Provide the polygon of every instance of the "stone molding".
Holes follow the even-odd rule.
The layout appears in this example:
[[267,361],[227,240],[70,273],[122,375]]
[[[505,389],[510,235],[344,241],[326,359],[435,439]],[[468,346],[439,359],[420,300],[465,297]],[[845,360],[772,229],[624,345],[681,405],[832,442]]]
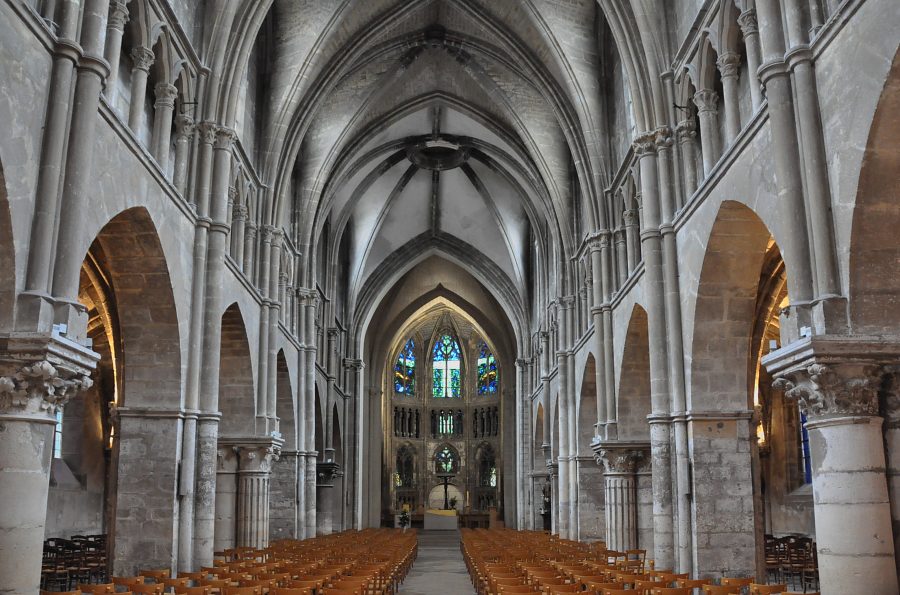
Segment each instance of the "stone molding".
[[178,89],[173,85],[166,83],[159,83],[154,88],[154,93],[156,98],[155,107],[167,107],[174,108],[175,103],[178,93]]
[[174,117],[176,135],[175,133],[176,141],[186,141],[189,139],[195,128],[193,118],[183,114],[179,114]]
[[684,144],[692,141],[697,137],[696,124],[693,118],[691,118],[680,121],[676,127],[676,132],[679,143]]
[[654,131],[654,142],[658,151],[665,151],[672,147],[674,143],[673,133],[671,128],[667,126],[661,126]]
[[740,13],[738,17],[737,22],[745,39],[750,36],[756,35],[759,31],[756,12],[755,8],[750,8]]
[[109,7],[109,14],[107,24],[108,29],[111,29],[119,31],[124,31],[125,24],[128,22],[129,14],[127,6],[127,0],[114,0]]
[[272,463],[280,457],[283,439],[275,436],[256,436],[243,438],[220,438],[218,445],[217,470],[227,472],[231,470],[240,474],[253,473],[265,474],[271,471]]
[[634,139],[632,146],[637,157],[640,158],[647,156],[655,155],[657,149],[655,140],[656,138],[656,134],[654,130],[640,135]]
[[831,365],[812,363],[804,369],[791,372],[776,378],[773,385],[776,389],[785,391],[785,398],[797,401],[802,411],[811,419],[844,416],[877,416],[879,412],[878,399],[878,391],[883,371],[878,365],[854,363]]
[[217,127],[214,123],[209,121],[203,121],[195,126],[199,139],[202,144],[213,145],[216,139]]
[[364,368],[365,364],[362,359],[344,358],[343,365],[345,369],[356,370],[360,370]]
[[215,137],[213,145],[215,150],[231,151],[236,140],[236,135],[235,131],[229,128],[221,126],[216,126],[214,132]]

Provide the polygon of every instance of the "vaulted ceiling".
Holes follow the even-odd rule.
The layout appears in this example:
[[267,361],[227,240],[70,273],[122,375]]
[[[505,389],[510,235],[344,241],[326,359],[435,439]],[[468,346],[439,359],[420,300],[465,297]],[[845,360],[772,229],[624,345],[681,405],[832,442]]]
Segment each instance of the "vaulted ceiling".
[[591,206],[608,173],[609,163],[600,89],[599,9],[595,0],[356,0],[275,0],[264,29],[266,61],[264,105],[256,105],[261,114],[258,149],[286,216],[299,221],[298,244],[316,252],[323,263],[343,263],[347,270],[314,281],[331,289],[344,284],[349,313],[355,309],[368,284],[394,279],[386,268],[402,275],[402,253],[430,251],[450,257],[482,281],[501,304],[522,322],[534,301],[535,276],[557,276],[597,216]]

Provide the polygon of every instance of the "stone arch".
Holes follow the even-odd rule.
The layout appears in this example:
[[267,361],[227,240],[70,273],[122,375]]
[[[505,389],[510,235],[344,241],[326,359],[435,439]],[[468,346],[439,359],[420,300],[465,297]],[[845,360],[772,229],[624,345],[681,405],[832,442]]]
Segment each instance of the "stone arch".
[[626,333],[618,386],[617,405],[618,435],[621,440],[645,440],[649,438],[649,426],[645,418],[651,413],[650,388],[650,363],[648,317],[646,311],[636,303],[633,308]]
[[225,311],[222,318],[219,383],[219,410],[223,413],[220,425],[220,436],[244,436],[253,435],[255,431],[256,407],[255,388],[250,346],[244,318],[237,303],[232,303]]
[[693,342],[691,350],[688,409],[710,411],[734,411],[745,410],[750,406],[749,385],[750,338],[753,331],[756,297],[763,264],[768,248],[774,241],[767,227],[755,213],[747,207],[734,201],[723,201],[708,239],[695,302]]
[[850,323],[855,334],[896,335],[900,334],[897,322],[900,318],[900,246],[894,234],[900,225],[900,204],[896,187],[896,174],[900,169],[900,76],[900,50],[894,56],[891,69],[877,106],[863,158],[853,217],[849,265],[849,305]]
[[596,361],[593,354],[589,352],[583,371],[577,418],[577,455],[589,455],[591,451],[590,444],[595,434],[594,430],[597,419],[597,404]]
[[297,450],[297,432],[294,391],[292,387],[289,370],[283,349],[278,352],[276,360],[276,414],[279,419],[279,430],[284,438],[283,450],[292,451]]
[[2,163],[0,161],[0,332],[12,327],[13,310],[16,286],[14,241],[5,178]]
[[324,436],[325,416],[324,409],[318,384],[315,389],[314,420],[315,435],[314,442],[315,449],[318,454],[318,459],[322,460],[324,456]]
[[121,335],[121,378],[119,382],[119,404],[125,406],[176,409],[181,406],[181,355],[178,320],[171,278],[156,228],[147,210],[142,207],[135,207],[119,213],[102,228],[90,248],[86,260],[93,261],[106,277],[103,281],[114,299],[118,329]]

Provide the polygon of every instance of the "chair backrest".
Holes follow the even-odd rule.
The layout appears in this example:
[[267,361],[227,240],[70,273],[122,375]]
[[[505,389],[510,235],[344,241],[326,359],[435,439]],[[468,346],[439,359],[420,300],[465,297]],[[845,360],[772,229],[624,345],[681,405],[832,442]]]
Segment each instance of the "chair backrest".
[[161,582],[162,580],[170,577],[170,573],[169,569],[150,569],[146,570],[140,570],[138,574],[147,578],[151,578],[157,581],[157,582]]
[[724,577],[720,579],[720,585],[735,586],[741,587],[753,584],[754,580],[753,578],[739,577]]
[[287,587],[278,587],[270,590],[270,595],[312,595],[313,591],[311,588]]
[[138,584],[144,584],[144,576],[126,577],[119,577],[113,576],[111,579],[112,583],[118,586],[122,586],[129,587]]
[[164,585],[160,583],[155,583],[153,584],[134,584],[130,586],[133,593],[156,595],[161,595],[164,589]]
[[740,595],[741,591],[741,587],[737,586],[719,585],[706,585],[702,587],[703,595]]
[[115,592],[115,583],[107,583],[105,584],[78,584],[77,587],[80,592],[85,593],[89,593],[94,595]]
[[787,588],[786,584],[767,585],[753,584],[749,585],[751,595],[770,595],[783,593]]
[[682,588],[699,588],[704,586],[710,584],[710,581],[706,579],[699,579],[695,580],[689,579],[679,579],[675,581],[677,587]]
[[635,591],[630,589],[610,588],[603,588],[601,592],[602,595],[634,595]]
[[82,592],[78,590],[62,592],[55,592],[43,590],[40,590],[40,595],[82,595]]
[[693,595],[693,588],[673,588],[657,587],[650,590],[650,595]]
[[208,586],[198,586],[194,587],[180,586],[175,586],[175,594],[194,595],[209,595],[212,587]]
[[222,595],[262,595],[262,586],[242,586],[240,587],[224,587],[221,591]]

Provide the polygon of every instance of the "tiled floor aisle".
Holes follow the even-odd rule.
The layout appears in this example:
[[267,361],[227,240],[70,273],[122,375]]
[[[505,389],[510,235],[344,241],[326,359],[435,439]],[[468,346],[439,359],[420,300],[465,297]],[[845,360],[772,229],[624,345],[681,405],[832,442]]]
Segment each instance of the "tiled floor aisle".
[[418,556],[408,576],[400,590],[401,595],[473,595],[474,593],[460,550],[460,537],[457,531],[420,531],[418,535]]

